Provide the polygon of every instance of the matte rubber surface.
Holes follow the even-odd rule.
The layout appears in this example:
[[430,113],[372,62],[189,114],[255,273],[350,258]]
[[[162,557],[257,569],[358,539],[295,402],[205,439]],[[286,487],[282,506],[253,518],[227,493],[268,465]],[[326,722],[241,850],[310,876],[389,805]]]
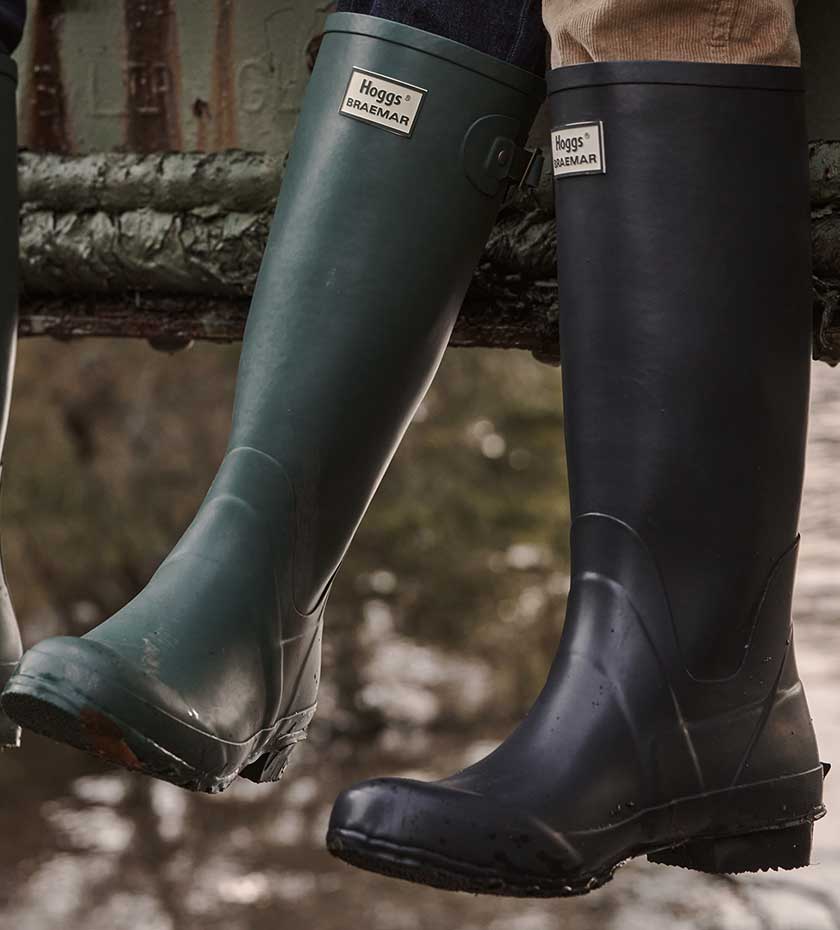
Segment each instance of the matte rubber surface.
[[[563,132],[551,146],[559,173],[574,165],[590,173],[566,174],[555,180],[561,349],[571,512],[571,582],[562,637],[544,689],[522,723],[496,750],[474,765],[436,782],[381,777],[349,788],[335,801],[328,836],[331,851],[354,864],[421,882],[479,892],[538,896],[582,893],[604,883],[621,861],[639,855],[690,868],[726,872],[798,867],[810,861],[810,824],[821,816],[823,771],[794,653],[791,614],[808,403],[811,327],[809,184],[801,74],[795,69],[640,62],[575,66],[550,76],[553,127]],[[592,173],[592,161],[571,161],[601,132],[606,173]]]
[[[52,683],[49,675],[18,674],[8,700],[10,712],[17,720],[26,720],[28,729],[49,737],[61,736],[59,740],[118,766],[167,781],[189,790],[216,793],[223,791],[237,775],[256,782],[277,781],[282,775],[294,745],[306,738],[306,731],[315,711],[315,706],[308,707],[239,743],[229,743],[147,705],[143,697],[130,689],[127,682],[114,679],[101,683],[102,693],[120,697],[129,714],[134,706],[144,709],[147,715],[156,713],[158,722],[155,730],[164,734],[172,749],[158,743],[114,712],[113,705],[107,709],[94,703],[86,693],[75,689],[69,680],[89,680],[98,673],[90,668],[68,667],[66,655],[60,658],[65,675]],[[148,728],[149,715],[142,719]],[[105,666],[106,679],[111,671]],[[224,760],[209,765],[213,759]]]
[[[508,186],[509,166],[522,163],[522,146],[545,92],[542,79],[451,41],[372,17],[341,13],[330,17],[302,110],[244,336],[229,449],[194,522],[142,592],[122,610],[80,640],[57,637],[28,652],[2,698],[3,706],[20,724],[110,758],[113,762],[198,790],[220,791],[238,774],[261,781],[276,780],[317,699],[324,608],[334,575],[379,482],[437,368],[479,257]],[[417,110],[410,134],[393,131],[394,121],[372,126],[370,117],[406,104]],[[367,121],[341,113],[358,72],[364,87],[354,99]]]

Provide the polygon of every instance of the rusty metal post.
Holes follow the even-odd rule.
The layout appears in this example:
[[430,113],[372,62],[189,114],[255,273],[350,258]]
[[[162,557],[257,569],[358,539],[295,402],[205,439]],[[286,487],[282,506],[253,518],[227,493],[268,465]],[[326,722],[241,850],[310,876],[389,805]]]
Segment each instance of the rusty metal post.
[[71,152],[73,147],[67,124],[67,111],[62,72],[61,47],[62,23],[64,12],[64,0],[41,0],[33,11],[29,27],[32,47],[22,98],[24,102],[23,112],[26,123],[22,128],[21,136],[29,147],[38,150],[65,153]]
[[30,0],[30,21],[16,58],[21,68],[21,140],[30,150],[69,153],[120,151],[219,151],[235,147],[281,155],[287,151],[318,37],[331,3],[326,0],[85,0]]
[[173,0],[125,0],[125,15],[127,42],[126,81],[128,119],[126,140],[129,148],[134,151],[147,152],[180,150],[182,146],[179,117],[180,69],[180,56]]

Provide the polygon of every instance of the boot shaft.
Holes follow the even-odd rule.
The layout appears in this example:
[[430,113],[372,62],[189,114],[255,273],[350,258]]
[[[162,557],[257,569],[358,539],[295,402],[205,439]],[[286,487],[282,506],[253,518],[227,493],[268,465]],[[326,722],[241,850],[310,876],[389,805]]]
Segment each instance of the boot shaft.
[[368,16],[341,13],[330,17],[304,103],[249,317],[237,387],[231,447],[252,446],[281,462],[292,484],[300,513],[295,585],[300,609],[309,610],[331,577],[439,363],[479,257],[509,184],[507,179],[545,93],[542,79],[467,47],[409,27]]
[[[560,301],[568,459],[573,519],[596,512],[620,519],[638,533],[659,567],[688,668],[699,678],[724,678],[739,668],[760,600],[775,565],[796,539],[804,463],[810,360],[810,231],[806,134],[800,72],[785,68],[632,62],[595,64],[559,69],[551,74]],[[566,152],[573,139],[587,133],[601,138],[603,172],[581,176]],[[611,570],[609,566],[576,566],[580,569]]]
[[542,79],[469,48],[415,29],[365,16],[342,14],[330,18],[302,113],[245,332],[229,450],[211,489],[190,527],[148,584],[131,603],[81,639],[53,638],[30,650],[4,693],[4,706],[31,727],[119,762],[196,790],[220,791],[239,775],[261,782],[278,779],[292,746],[303,738],[317,698],[324,602],[336,568],[407,424],[433,376],[502,198],[511,183],[528,174],[528,159],[522,147],[545,90]]

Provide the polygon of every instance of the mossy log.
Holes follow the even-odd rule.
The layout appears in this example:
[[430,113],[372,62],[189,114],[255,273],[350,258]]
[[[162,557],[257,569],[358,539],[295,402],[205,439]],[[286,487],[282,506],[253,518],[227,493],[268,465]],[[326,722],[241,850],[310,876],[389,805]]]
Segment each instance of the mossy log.
[[[175,350],[198,340],[225,342],[240,339],[283,172],[283,161],[265,154],[234,151],[215,154],[104,154],[68,156],[22,152],[20,158],[21,226],[21,335],[67,339],[89,336],[144,338],[160,349]],[[551,182],[546,176],[538,192],[518,193],[505,204],[473,280],[452,339],[452,345],[526,349],[550,364],[559,360]],[[840,359],[840,143],[812,143],[811,153],[814,271],[815,357],[835,365]]]

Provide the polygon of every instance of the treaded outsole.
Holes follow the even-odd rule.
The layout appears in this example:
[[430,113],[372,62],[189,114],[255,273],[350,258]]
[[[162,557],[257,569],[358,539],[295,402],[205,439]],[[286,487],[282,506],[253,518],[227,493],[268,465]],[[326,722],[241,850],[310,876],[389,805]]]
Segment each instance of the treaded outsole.
[[[55,703],[27,694],[10,694],[5,697],[6,705],[14,716],[26,729],[60,743],[64,743],[116,766],[166,781],[188,790],[215,793],[226,788],[205,783],[184,761],[172,755],[170,764],[139,757],[129,746],[125,739],[125,728],[121,724],[93,711],[88,712],[86,718],[62,707]],[[150,751],[157,755],[166,751],[146,738]]]
[[62,695],[40,685],[38,695],[19,690],[7,691],[3,697],[3,704],[15,721],[27,729],[60,743],[64,743],[116,766],[170,783],[189,791],[212,794],[222,793],[238,776],[259,783],[276,782],[282,776],[294,745],[306,738],[305,728],[280,734],[252,758],[246,758],[240,770],[221,777],[198,770],[148,737],[88,703],[80,709],[76,707]]
[[567,879],[553,880],[541,876],[517,875],[506,876],[497,872],[485,871],[468,863],[434,854],[434,862],[427,858],[426,851],[401,847],[368,837],[358,832],[335,828],[329,831],[327,838],[327,848],[332,855],[350,865],[375,873],[441,889],[468,893],[523,898],[544,898],[581,896],[599,888],[611,880],[624,859],[599,872],[571,881]]
[[[379,874],[445,890],[521,898],[543,898],[580,896],[603,887],[627,860],[644,855],[653,863],[716,874],[730,875],[771,871],[788,871],[809,866],[813,820],[784,827],[723,837],[699,838],[664,848],[635,851],[604,869],[571,879],[519,874],[515,875],[485,870],[466,862],[373,838],[356,831],[332,828],[327,835],[327,848],[332,855],[352,866]],[[815,811],[814,820],[822,815]]]
[[780,870],[789,871],[810,865],[813,833],[813,822],[807,823],[731,836],[697,839],[678,846],[647,854],[650,862],[664,865],[685,868],[710,874],[725,874],[732,875]]

